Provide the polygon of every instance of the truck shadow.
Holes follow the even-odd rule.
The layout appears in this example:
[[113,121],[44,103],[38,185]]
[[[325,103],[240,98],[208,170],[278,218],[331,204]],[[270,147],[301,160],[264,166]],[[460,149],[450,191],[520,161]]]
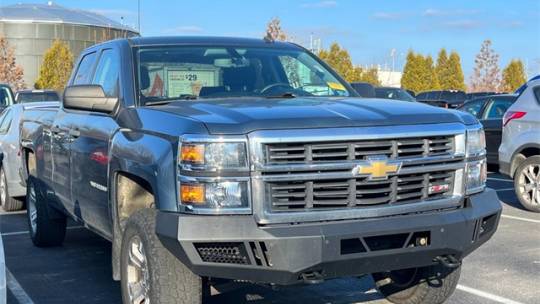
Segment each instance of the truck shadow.
[[369,303],[388,303],[374,288],[374,283],[369,275],[359,278],[351,278],[331,280],[321,284],[289,287],[280,287],[278,290],[267,287],[256,285],[248,285],[236,290],[213,295],[206,303],[214,304],[221,303],[229,303],[242,304],[247,303],[265,304],[276,303],[274,304],[287,303],[334,304]]

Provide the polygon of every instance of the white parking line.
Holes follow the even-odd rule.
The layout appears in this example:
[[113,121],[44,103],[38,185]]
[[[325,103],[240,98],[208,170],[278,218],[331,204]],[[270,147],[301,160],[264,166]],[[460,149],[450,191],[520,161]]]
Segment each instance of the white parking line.
[[500,216],[503,218],[505,218],[524,221],[526,222],[539,223],[540,223],[540,220],[538,220],[526,218],[514,216],[503,214]]
[[[16,232],[11,232],[1,233],[2,236],[7,236],[20,235],[27,234],[30,232],[28,231],[14,231]],[[84,228],[84,226],[72,226],[65,228],[69,230],[73,229],[77,229]]]
[[499,303],[510,304],[523,304],[523,303],[516,301],[512,300],[499,296],[473,288],[458,284],[457,289],[465,292],[473,294],[480,297],[494,301]]
[[496,178],[488,177],[487,180],[501,181],[508,182],[512,182],[514,181],[510,179]]
[[13,275],[9,270],[10,269],[6,268],[6,283],[7,287],[11,292],[16,299],[19,304],[35,304]]

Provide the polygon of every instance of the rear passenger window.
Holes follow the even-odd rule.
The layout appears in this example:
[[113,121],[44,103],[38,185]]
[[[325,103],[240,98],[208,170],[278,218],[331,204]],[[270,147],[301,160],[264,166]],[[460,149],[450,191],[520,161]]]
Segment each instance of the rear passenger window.
[[534,90],[534,94],[536,99],[539,104],[540,102],[540,86],[538,86],[533,89]]
[[3,119],[1,123],[0,124],[0,133],[4,134],[8,132],[12,119],[12,112],[11,110],[7,110],[9,111],[3,115]]
[[92,83],[101,85],[107,97],[118,97],[118,86],[119,71],[120,59],[118,53],[113,49],[107,49],[102,52]]
[[75,76],[73,82],[74,85],[83,84],[90,84],[92,69],[93,66],[96,59],[96,54],[95,52],[85,55],[81,60]]
[[485,112],[485,115],[484,115],[486,119],[501,119],[504,115],[504,114],[512,104],[512,101],[507,100],[495,99],[494,101],[493,99]]

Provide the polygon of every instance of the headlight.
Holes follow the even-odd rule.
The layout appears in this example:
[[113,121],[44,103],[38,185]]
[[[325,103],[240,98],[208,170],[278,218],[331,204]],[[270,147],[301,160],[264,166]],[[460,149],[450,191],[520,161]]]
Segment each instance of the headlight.
[[182,142],[179,157],[179,165],[184,170],[209,171],[232,170],[247,170],[247,159],[246,146],[244,142],[191,142]]
[[487,165],[485,157],[486,153],[484,130],[480,127],[476,128],[467,130],[466,137],[466,155],[467,159],[466,170],[466,193],[467,195],[483,191],[485,187],[487,176]]
[[180,210],[184,212],[199,214],[251,214],[251,208],[249,192],[250,183],[246,140],[245,136],[186,135],[180,139],[178,157],[178,198]]
[[196,181],[181,181],[180,192],[181,203],[185,210],[197,213],[250,213],[248,194],[248,185],[247,181],[224,181],[214,182],[210,181],[206,182]]
[[468,157],[481,156],[486,154],[485,141],[485,136],[484,131],[482,128],[480,128],[467,130],[466,141],[466,156]]

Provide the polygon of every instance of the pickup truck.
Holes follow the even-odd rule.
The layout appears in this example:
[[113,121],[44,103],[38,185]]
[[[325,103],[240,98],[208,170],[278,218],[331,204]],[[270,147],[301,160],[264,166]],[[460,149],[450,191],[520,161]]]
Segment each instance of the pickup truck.
[[66,218],[72,218],[112,242],[112,278],[120,280],[123,303],[203,303],[212,286],[226,280],[277,285],[311,284],[346,276],[372,275],[381,293],[394,303],[442,303],[452,294],[458,282],[462,260],[494,235],[500,218],[501,206],[495,191],[486,188],[485,142],[482,127],[474,117],[466,113],[409,102],[361,98],[338,74],[309,51],[296,44],[255,39],[204,37],[142,38],[119,39],[94,46],[82,52],[67,86],[59,109],[41,108],[26,110],[21,122],[20,144],[27,190],[28,221],[33,244],[43,247],[62,244],[66,231]]

